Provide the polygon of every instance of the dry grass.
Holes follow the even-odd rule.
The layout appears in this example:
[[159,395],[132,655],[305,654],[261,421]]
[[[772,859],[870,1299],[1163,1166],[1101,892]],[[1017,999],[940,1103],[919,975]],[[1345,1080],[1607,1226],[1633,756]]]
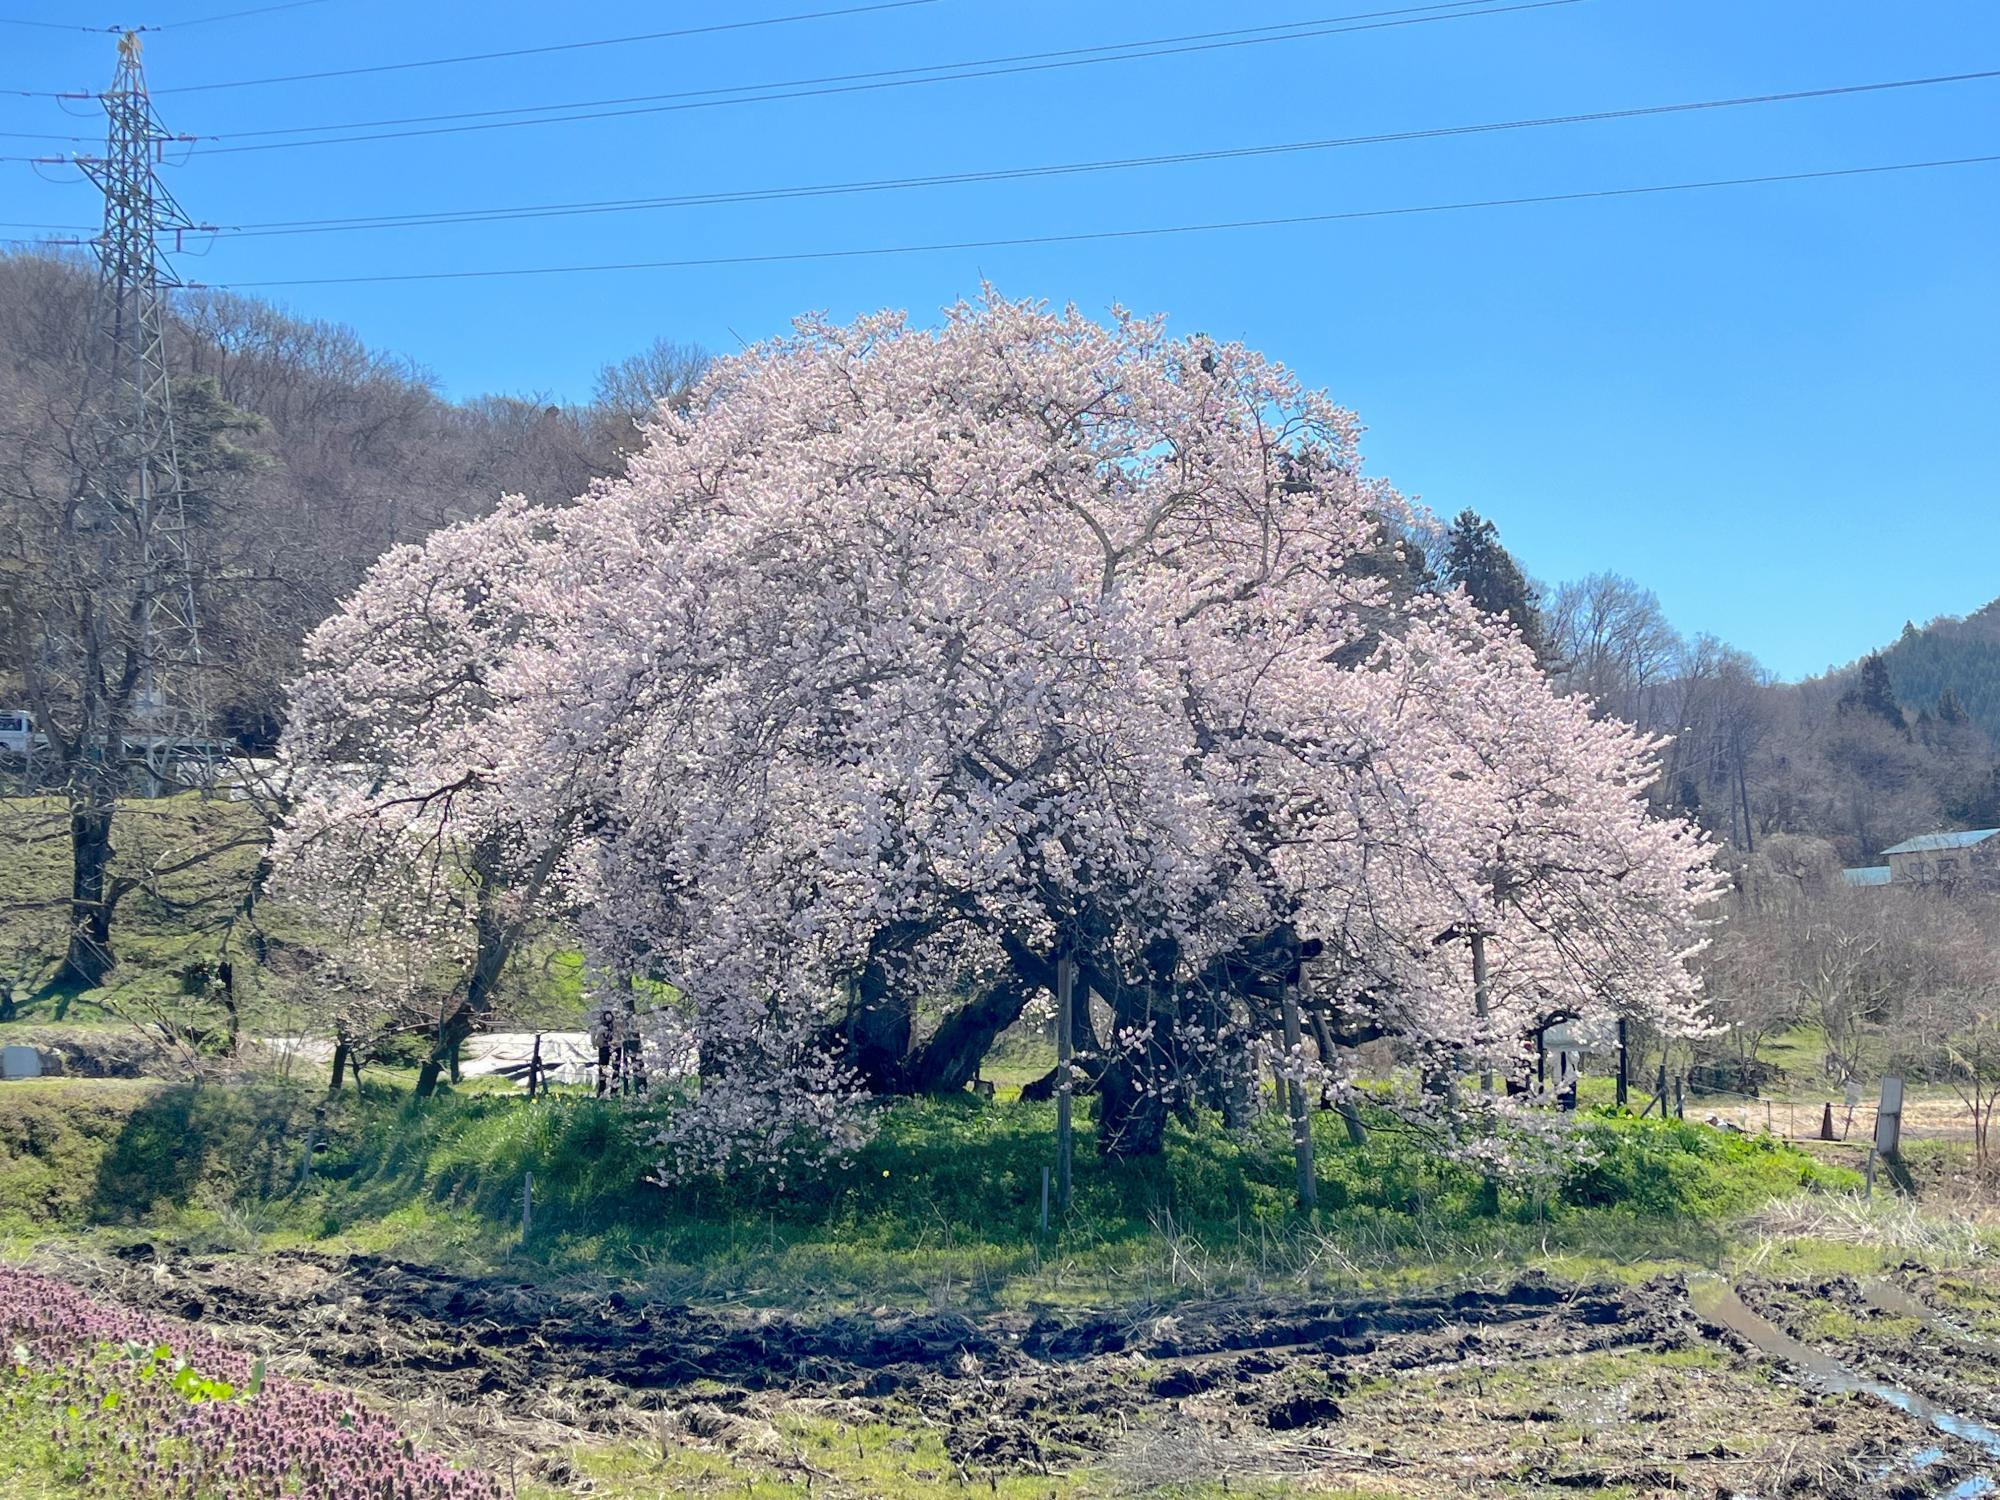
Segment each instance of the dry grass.
[[1873,1199],[1808,1196],[1774,1202],[1743,1224],[1747,1241],[1740,1258],[1746,1267],[1761,1267],[1783,1248],[1805,1241],[1906,1255],[1941,1267],[1967,1264],[1993,1252],[2000,1235],[2000,1210],[1991,1201],[1944,1209],[1880,1193]]

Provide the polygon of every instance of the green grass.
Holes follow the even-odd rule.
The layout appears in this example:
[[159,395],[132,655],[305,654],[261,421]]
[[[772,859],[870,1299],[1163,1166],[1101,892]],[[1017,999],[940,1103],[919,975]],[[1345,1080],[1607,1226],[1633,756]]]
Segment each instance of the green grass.
[[[247,804],[184,794],[161,799],[122,801],[114,828],[113,879],[137,877],[148,870],[180,862],[206,849],[222,850],[213,857],[133,890],[118,907],[115,943],[130,968],[127,981],[174,971],[202,946],[203,915],[226,912],[246,891],[260,851],[252,844],[223,849],[236,840],[255,837],[261,825],[259,814]],[[61,907],[23,910],[15,904],[56,899],[68,890],[70,857],[65,809],[57,798],[0,798],[0,833],[10,852],[0,887],[0,951],[17,956],[9,966],[18,991],[33,992],[61,957],[64,927]],[[71,996],[49,995],[27,1014],[43,1019],[66,1019],[53,1013]]]
[[[1294,1210],[1291,1147],[1276,1118],[1236,1139],[1212,1122],[1171,1126],[1161,1157],[1132,1163],[1101,1162],[1090,1148],[1089,1108],[1082,1110],[1072,1210],[1040,1231],[1041,1172],[1052,1159],[1054,1106],[960,1098],[901,1102],[885,1111],[875,1138],[850,1161],[780,1194],[750,1183],[655,1186],[654,1116],[565,1091],[537,1101],[480,1088],[417,1102],[394,1070],[375,1069],[365,1099],[298,1086],[222,1087],[55,1079],[0,1088],[0,1231],[23,1237],[56,1230],[165,1235],[216,1249],[312,1245],[645,1278],[684,1295],[715,1293],[787,1305],[1097,1302],[1166,1297],[1258,1284],[1309,1287],[1410,1282],[1544,1266],[1569,1274],[1638,1277],[1671,1264],[1719,1263],[1730,1219],[1780,1194],[1852,1191],[1859,1179],[1779,1144],[1671,1121],[1586,1117],[1592,1160],[1543,1192],[1489,1198],[1480,1178],[1385,1128],[1355,1149],[1331,1115],[1316,1119],[1321,1211],[1309,1220]],[[533,1228],[520,1238],[521,1188],[534,1175]],[[308,1132],[324,1143],[301,1180]]]
[[0,1494],[11,1500],[73,1500],[80,1492],[79,1488],[62,1477],[61,1460],[43,1436],[31,1433],[7,1419],[5,1412],[0,1412]]
[[[64,804],[52,797],[0,798],[0,966],[0,993],[12,992],[19,1023],[122,1024],[168,1019],[198,1035],[220,1038],[224,1014],[200,992],[222,948],[225,925],[248,898],[262,849],[260,813],[248,804],[188,794],[121,801],[114,827],[113,879],[134,878],[213,849],[215,856],[130,890],[117,906],[111,943],[118,961],[103,987],[78,991],[52,983],[64,953],[70,853]],[[247,931],[236,931],[230,943],[242,1028],[253,1034],[298,1030],[300,980],[325,937],[282,901],[265,900],[255,910],[270,967],[256,961]],[[579,1024],[584,1008],[582,956],[558,943],[542,942],[517,955],[502,982],[496,1013],[553,1027]],[[458,981],[455,971],[438,975],[440,989]]]

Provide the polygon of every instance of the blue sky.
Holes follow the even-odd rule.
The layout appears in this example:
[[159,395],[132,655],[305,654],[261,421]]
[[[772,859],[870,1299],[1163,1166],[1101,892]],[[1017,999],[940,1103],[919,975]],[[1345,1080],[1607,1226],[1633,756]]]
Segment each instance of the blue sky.
[[[665,334],[724,350],[771,333],[800,311],[935,310],[990,278],[1004,293],[1168,313],[1176,327],[1243,339],[1281,358],[1363,417],[1370,466],[1443,513],[1478,507],[1540,580],[1613,569],[1652,587],[1684,631],[1713,630],[1788,676],[1816,671],[1892,638],[1905,620],[1967,611],[2000,594],[2000,261],[2000,163],[1848,179],[1110,242],[531,278],[294,287],[264,292],[299,314],[338,320],[433,371],[448,391],[585,396],[596,366]],[[1240,4],[950,0],[776,26],[471,64],[215,91],[197,85],[832,9],[858,0],[762,0],[754,6],[326,1],[176,30],[171,25],[255,0],[147,0],[125,16],[96,0],[0,0],[0,16],[54,22],[163,24],[146,53],[160,108],[172,127],[212,137],[168,178],[196,219],[224,224],[705,193],[1163,154],[1663,104],[2000,68],[2000,9],[1986,0],[1583,0],[1341,34],[1002,77],[370,143],[225,153],[233,132],[757,84],[1386,11],[1416,0],[1261,0]],[[453,227],[220,240],[184,274],[217,284],[379,273],[718,257],[1002,238],[1397,207],[2000,153],[2000,78],[1803,102],[1057,178]],[[109,78],[110,37],[0,26],[0,89],[89,88]],[[10,163],[0,169],[6,220],[89,223],[91,194]],[[0,131],[96,131],[53,101],[0,97]]]

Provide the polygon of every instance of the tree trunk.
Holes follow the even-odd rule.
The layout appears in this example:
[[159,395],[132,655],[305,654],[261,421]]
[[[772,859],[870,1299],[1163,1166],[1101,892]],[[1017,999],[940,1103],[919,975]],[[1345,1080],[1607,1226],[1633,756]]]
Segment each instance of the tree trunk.
[[974,1076],[998,1035],[1018,1019],[1033,990],[1019,978],[1008,978],[948,1015],[935,1034],[901,1067],[901,1081],[907,1092],[945,1094],[961,1091]]
[[1174,967],[1172,951],[1161,945],[1147,956],[1148,981],[1128,986],[1111,977],[1107,999],[1111,1008],[1113,1036],[1144,1038],[1133,1046],[1119,1045],[1107,1060],[1099,1077],[1098,1147],[1101,1155],[1114,1158],[1155,1156],[1163,1150],[1165,1128],[1170,1111],[1174,1059],[1172,1036],[1155,1028],[1171,1026],[1175,1014],[1169,979]]
[[331,1078],[328,1093],[338,1093],[342,1087],[350,1052],[348,1044],[343,1040],[337,1041],[332,1061]]
[[493,865],[483,854],[474,858],[474,873],[479,887],[475,919],[475,961],[462,998],[440,1024],[434,1048],[422,1066],[414,1093],[417,1098],[432,1097],[445,1070],[474,1029],[484,1021],[492,1005],[494,991],[520,931],[519,923],[502,918],[501,907],[506,892],[498,878],[486,873]]
[[112,909],[108,896],[108,867],[114,852],[111,840],[114,808],[108,796],[91,795],[74,798],[69,811],[72,852],[72,886],[69,906],[70,930],[64,963],[56,978],[56,984],[88,989],[100,985],[116,961],[110,946]]
[[221,1003],[225,1011],[227,1034],[227,1055],[233,1057],[237,1055],[240,1035],[240,1016],[235,987],[233,962],[225,957],[217,964],[216,977]]
[[847,1059],[873,1094],[904,1092],[904,1064],[911,1045],[913,1021],[909,996],[899,987],[893,988],[887,966],[880,958],[872,958],[854,980],[853,999],[846,1022]]
[[648,1087],[642,1037],[639,1024],[635,986],[628,976],[621,984],[625,1022],[625,1029],[622,1041],[625,1086],[629,1092],[644,1093]]

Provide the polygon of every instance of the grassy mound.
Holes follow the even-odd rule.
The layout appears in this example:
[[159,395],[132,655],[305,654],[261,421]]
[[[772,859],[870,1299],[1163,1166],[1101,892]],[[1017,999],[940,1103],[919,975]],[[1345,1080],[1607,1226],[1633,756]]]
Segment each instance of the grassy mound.
[[[60,1079],[0,1089],[0,1229],[135,1228],[221,1245],[319,1244],[653,1275],[780,1300],[1086,1298],[1288,1278],[1305,1284],[1440,1272],[1568,1254],[1645,1263],[1715,1257],[1726,1220],[1787,1193],[1852,1190],[1857,1180],[1780,1143],[1683,1123],[1598,1114],[1581,1121],[1587,1147],[1566,1177],[1529,1192],[1492,1192],[1477,1174],[1439,1159],[1425,1144],[1383,1128],[1355,1148],[1332,1116],[1318,1118],[1321,1212],[1309,1221],[1293,1210],[1290,1141],[1275,1117],[1239,1138],[1210,1121],[1171,1128],[1161,1157],[1127,1164],[1098,1160],[1083,1110],[1072,1211],[1040,1229],[1042,1171],[1052,1161],[1053,1106],[963,1098],[901,1102],[885,1110],[877,1136],[851,1160],[780,1193],[750,1182],[653,1183],[655,1116],[568,1092],[541,1099],[472,1091],[420,1103],[391,1088],[330,1101],[306,1087],[198,1087]],[[534,1216],[522,1238],[522,1198],[531,1173]]]

